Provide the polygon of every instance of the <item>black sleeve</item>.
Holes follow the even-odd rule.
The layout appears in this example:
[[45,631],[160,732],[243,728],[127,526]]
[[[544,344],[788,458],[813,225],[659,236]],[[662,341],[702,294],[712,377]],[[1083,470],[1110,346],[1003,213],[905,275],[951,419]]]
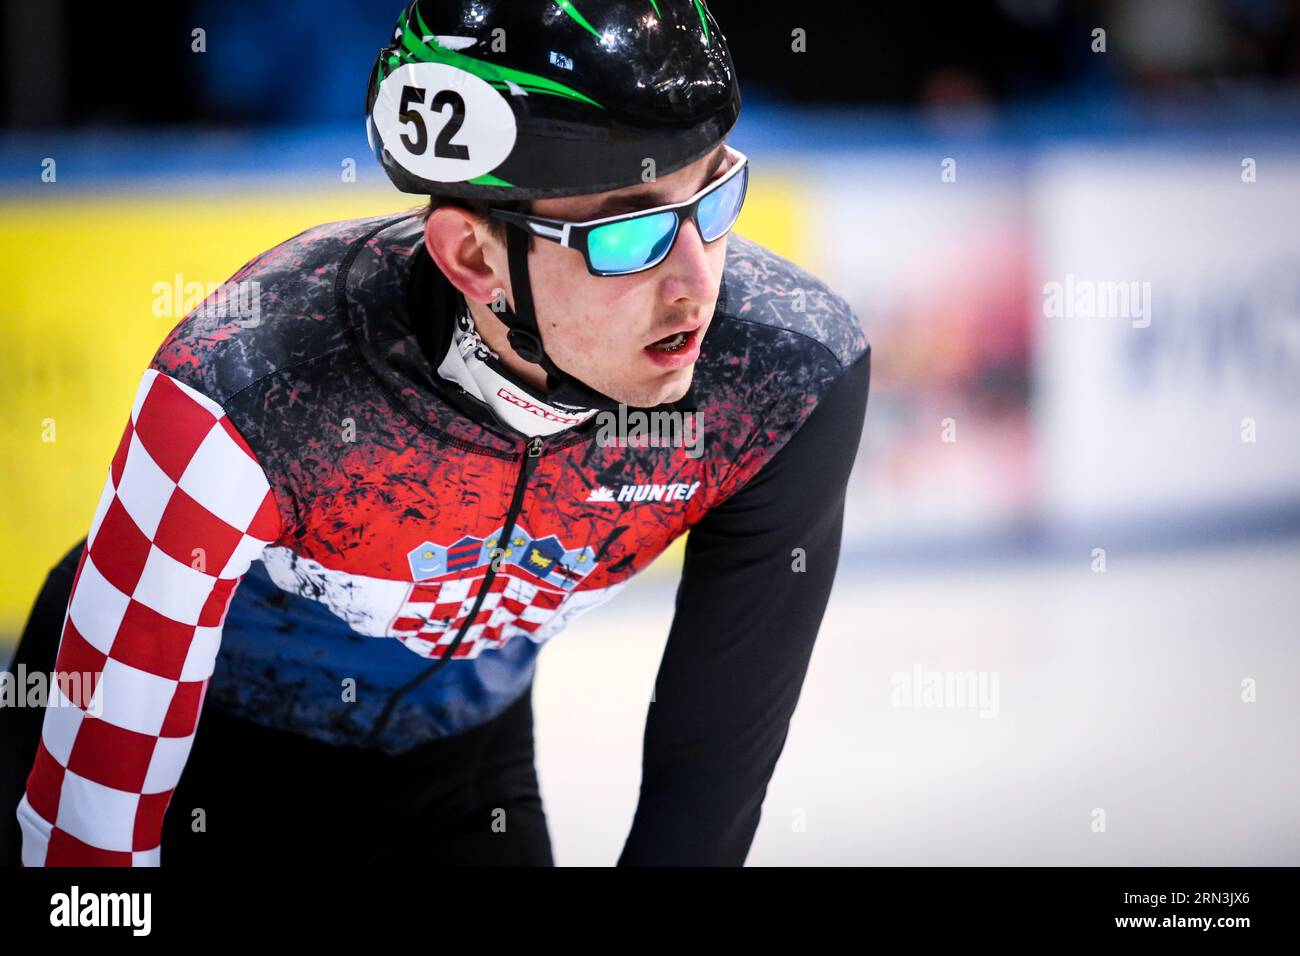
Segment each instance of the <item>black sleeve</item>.
[[[642,779],[638,808],[618,865],[743,865],[754,836],[768,783],[782,751],[832,585],[839,557],[846,485],[859,444],[869,385],[870,354],[868,350],[834,385],[787,444],[743,488],[706,515],[689,533],[674,619],[658,675],[645,729]],[[798,571],[795,549],[803,549],[807,570]]]

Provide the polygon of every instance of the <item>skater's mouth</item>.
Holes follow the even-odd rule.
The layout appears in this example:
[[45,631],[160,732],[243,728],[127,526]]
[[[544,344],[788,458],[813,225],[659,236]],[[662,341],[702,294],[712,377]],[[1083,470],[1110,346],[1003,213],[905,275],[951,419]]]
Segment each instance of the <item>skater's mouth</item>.
[[694,333],[693,331],[681,331],[658,340],[650,346],[658,350],[669,353],[678,351],[683,348]]
[[680,368],[689,365],[698,358],[701,329],[700,325],[679,328],[670,333],[659,338],[644,347],[644,353],[659,366],[667,368]]
[[696,343],[700,327],[699,323],[680,326],[669,333],[652,342],[646,347],[670,354],[687,348]]

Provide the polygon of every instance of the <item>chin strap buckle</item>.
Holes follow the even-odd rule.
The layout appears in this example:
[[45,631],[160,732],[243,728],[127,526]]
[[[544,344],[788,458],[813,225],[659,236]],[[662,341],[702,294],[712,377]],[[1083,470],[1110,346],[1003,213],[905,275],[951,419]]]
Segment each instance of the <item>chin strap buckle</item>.
[[534,364],[542,364],[543,351],[540,340],[533,332],[512,328],[508,331],[507,340],[513,350],[524,360]]

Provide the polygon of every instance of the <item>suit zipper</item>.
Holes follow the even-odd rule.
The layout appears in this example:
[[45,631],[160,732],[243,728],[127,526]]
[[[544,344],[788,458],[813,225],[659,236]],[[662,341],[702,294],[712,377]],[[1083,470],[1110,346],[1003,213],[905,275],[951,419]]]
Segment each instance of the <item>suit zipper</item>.
[[[471,611],[453,641],[435,663],[392,693],[367,737],[367,744],[372,744],[386,725],[398,700],[435,673],[451,659],[478,615],[497,574],[496,565],[498,561],[494,559],[490,563]],[[498,546],[504,552],[521,511],[527,485],[543,453],[544,445],[541,436],[535,436],[524,443],[520,469],[503,529],[498,539]]]

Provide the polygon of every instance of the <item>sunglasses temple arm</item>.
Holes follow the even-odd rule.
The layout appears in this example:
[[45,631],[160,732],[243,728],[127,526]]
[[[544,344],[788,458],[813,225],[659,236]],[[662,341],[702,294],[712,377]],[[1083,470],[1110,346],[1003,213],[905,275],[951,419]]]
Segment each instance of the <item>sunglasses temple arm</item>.
[[569,246],[570,230],[573,224],[567,222],[494,209],[489,212],[491,216],[523,229],[531,235],[557,242],[565,246]]

